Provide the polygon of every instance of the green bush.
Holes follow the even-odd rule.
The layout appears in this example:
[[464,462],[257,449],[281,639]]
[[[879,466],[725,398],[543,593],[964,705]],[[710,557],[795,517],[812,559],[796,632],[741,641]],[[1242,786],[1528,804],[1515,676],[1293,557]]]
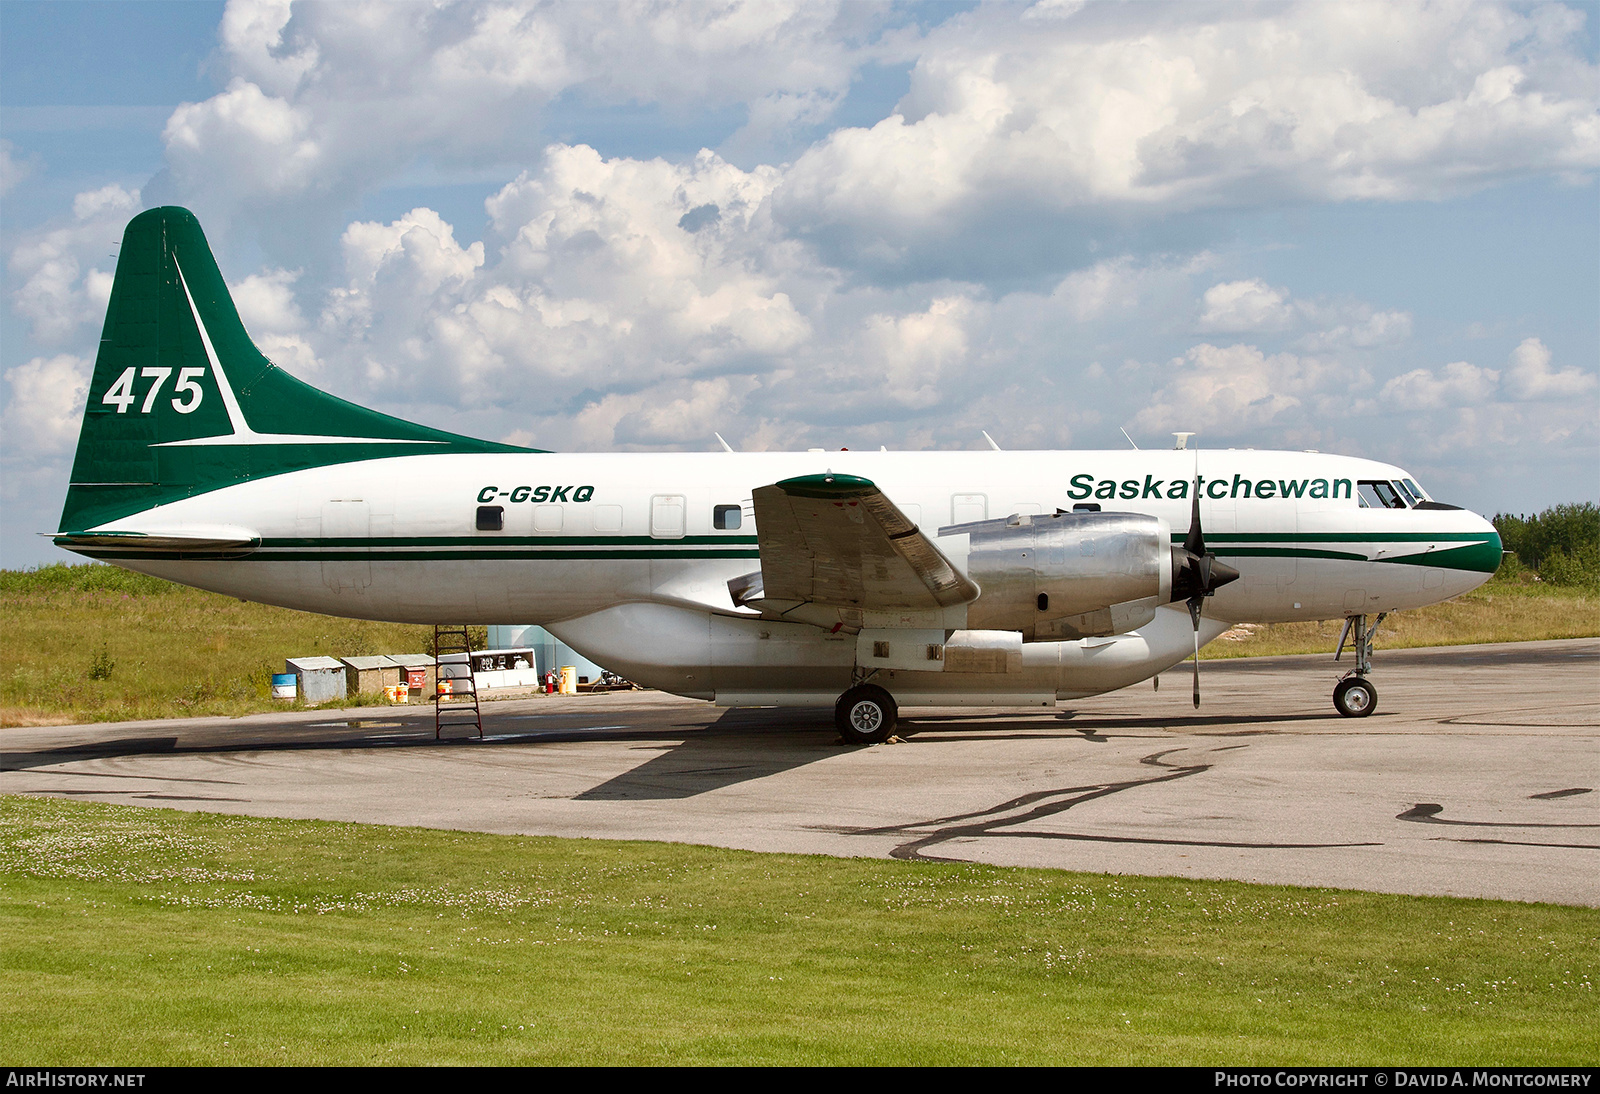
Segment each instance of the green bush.
[[26,570],[0,570],[0,593],[20,594],[70,591],[122,593],[132,595],[163,595],[178,591],[183,587],[166,580],[101,563],[66,564],[55,563]]
[[1555,505],[1532,517],[1497,514],[1493,521],[1506,550],[1514,554],[1503,563],[1499,578],[1513,578],[1525,568],[1536,571],[1540,580],[1550,584],[1569,586],[1600,586],[1600,506],[1590,502]]

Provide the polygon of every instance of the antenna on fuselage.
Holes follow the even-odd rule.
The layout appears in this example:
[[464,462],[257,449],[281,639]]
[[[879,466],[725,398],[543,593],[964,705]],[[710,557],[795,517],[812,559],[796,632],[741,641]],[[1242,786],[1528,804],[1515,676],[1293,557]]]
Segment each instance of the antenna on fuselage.
[[1172,435],[1177,439],[1173,450],[1183,450],[1187,449],[1188,443],[1188,439],[1197,434],[1193,432],[1174,432]]
[[1001,448],[985,430],[980,430],[980,432],[993,451],[1001,451]]
[[1119,427],[1119,430],[1128,441],[1134,450],[1139,450],[1137,445],[1126,431],[1125,428]]
[[724,451],[731,453],[735,451],[718,432],[714,432],[714,436]]

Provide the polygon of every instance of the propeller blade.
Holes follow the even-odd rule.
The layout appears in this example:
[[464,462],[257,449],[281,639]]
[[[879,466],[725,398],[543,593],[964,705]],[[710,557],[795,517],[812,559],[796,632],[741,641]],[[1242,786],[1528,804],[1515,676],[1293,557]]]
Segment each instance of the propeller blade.
[[1198,652],[1199,648],[1198,636],[1200,613],[1202,602],[1201,597],[1197,595],[1189,600],[1187,604],[1192,619],[1194,648],[1193,653],[1193,705],[1197,710],[1200,704],[1200,694]]
[[1197,473],[1194,478],[1194,489],[1192,497],[1190,526],[1184,542],[1184,547],[1192,556],[1204,556],[1206,549],[1201,525],[1200,508],[1200,479]]
[[1199,648],[1198,637],[1198,626],[1194,631],[1193,674],[1193,705],[1196,710],[1200,705],[1200,690],[1198,652]]

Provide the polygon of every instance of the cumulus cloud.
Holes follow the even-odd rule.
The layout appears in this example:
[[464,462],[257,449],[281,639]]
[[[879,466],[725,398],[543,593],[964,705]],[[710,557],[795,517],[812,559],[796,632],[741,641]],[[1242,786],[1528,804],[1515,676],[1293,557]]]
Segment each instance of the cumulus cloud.
[[799,158],[776,198],[780,214],[789,224],[838,225],[841,244],[859,251],[916,249],[918,236],[948,237],[1004,201],[1017,221],[1089,207],[1178,209],[1284,200],[1400,200],[1443,196],[1518,174],[1593,170],[1600,162],[1594,66],[1585,59],[1581,14],[1563,9],[1526,13],[1488,5],[1307,4],[1278,8],[1210,6],[1102,9],[1066,19],[1021,18],[1003,5],[967,13],[934,29],[919,51],[910,90],[897,113],[869,127],[838,130]]
[[199,195],[216,211],[359,192],[423,157],[434,166],[465,168],[535,159],[541,146],[539,114],[556,96],[571,92],[604,103],[694,104],[700,108],[750,103],[749,133],[757,143],[777,129],[818,122],[832,111],[847,90],[860,53],[855,34],[882,17],[837,4],[808,2],[661,4],[545,4],[534,2],[403,4],[371,2],[291,5],[287,0],[230,0],[221,29],[221,62],[232,75],[226,91],[203,101],[181,105],[168,122],[164,138],[175,185],[190,201]]
[[315,375],[321,368],[321,363],[305,334],[308,325],[295,298],[293,287],[302,272],[272,269],[245,278],[231,286],[231,292],[242,321],[258,348],[273,362],[301,376]]
[[1379,403],[1386,408],[1401,410],[1418,410],[1454,406],[1468,406],[1480,404],[1492,398],[1498,392],[1500,375],[1496,370],[1480,368],[1464,361],[1447,364],[1438,373],[1425,369],[1415,369],[1389,380],[1380,391]]
[[952,394],[948,373],[966,362],[968,347],[965,322],[974,310],[973,301],[954,295],[933,300],[925,311],[896,316],[876,314],[866,322],[862,344],[867,358],[871,362],[867,376],[878,380],[878,397],[912,408],[929,408]]
[[536,391],[541,398],[566,401],[593,389],[636,390],[653,382],[721,371],[760,372],[808,338],[811,327],[781,284],[812,294],[817,271],[772,233],[758,213],[775,175],[771,169],[744,172],[707,151],[687,164],[604,158],[587,146],[553,146],[539,172],[525,172],[487,201],[492,233],[506,241],[491,259],[483,242],[458,243],[452,226],[430,209],[418,209],[391,223],[353,223],[343,237],[346,282],[331,295],[318,322],[323,344],[371,382],[416,391],[444,386],[470,405],[507,404]]
[[12,275],[23,281],[12,297],[13,309],[30,324],[32,338],[40,344],[53,346],[72,341],[83,324],[98,324],[103,319],[112,283],[111,273],[99,267],[113,264],[110,255],[126,221],[139,209],[139,193],[114,184],[75,195],[73,221],[65,226],[46,229],[26,236],[12,251],[8,264]]
[[1294,320],[1295,312],[1288,304],[1286,291],[1273,288],[1258,278],[1216,284],[1206,291],[1203,298],[1204,310],[1199,322],[1200,329],[1209,331],[1234,332],[1282,329]]
[[51,457],[71,452],[77,440],[92,367],[91,360],[68,354],[38,357],[6,371],[4,376],[9,388],[8,401],[0,420],[3,424],[7,447],[15,451],[26,451],[37,457]]
[[1412,318],[1408,311],[1380,310],[1365,302],[1294,299],[1286,288],[1274,287],[1257,278],[1215,284],[1204,293],[1198,329],[1205,332],[1260,333],[1299,330],[1303,332],[1296,341],[1297,347],[1310,352],[1324,352],[1344,347],[1368,348],[1403,341],[1411,336]]
[[1598,380],[1595,375],[1571,366],[1555,371],[1550,369],[1551,351],[1537,338],[1531,336],[1518,345],[1511,355],[1509,367],[1504,371],[1503,384],[1505,392],[1511,399],[1523,401],[1541,401],[1570,398],[1583,395],[1595,389]]
[[1544,402],[1573,399],[1591,393],[1600,382],[1595,375],[1571,366],[1557,371],[1550,369],[1552,354],[1539,338],[1529,337],[1512,350],[1508,367],[1504,371],[1478,367],[1464,361],[1451,363],[1436,371],[1418,368],[1387,381],[1380,393],[1380,403],[1390,408],[1404,410],[1427,410],[1445,407],[1485,407],[1491,403]]
[[1349,392],[1371,384],[1369,373],[1334,362],[1286,353],[1267,355],[1255,346],[1240,344],[1224,347],[1200,344],[1166,366],[1171,375],[1134,419],[1136,428],[1155,433],[1188,428],[1230,438],[1245,431],[1292,426],[1302,414],[1334,412]]

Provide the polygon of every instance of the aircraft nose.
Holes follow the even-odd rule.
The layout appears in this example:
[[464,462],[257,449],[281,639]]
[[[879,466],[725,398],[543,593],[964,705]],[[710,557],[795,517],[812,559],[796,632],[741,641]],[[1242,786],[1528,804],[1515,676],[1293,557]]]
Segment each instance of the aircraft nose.
[[[1504,551],[1503,542],[1492,522],[1485,518],[1479,516],[1484,531],[1488,533],[1489,538],[1485,542],[1486,553],[1491,548],[1497,558],[1503,558]],[[1498,569],[1498,562],[1495,567]]]

